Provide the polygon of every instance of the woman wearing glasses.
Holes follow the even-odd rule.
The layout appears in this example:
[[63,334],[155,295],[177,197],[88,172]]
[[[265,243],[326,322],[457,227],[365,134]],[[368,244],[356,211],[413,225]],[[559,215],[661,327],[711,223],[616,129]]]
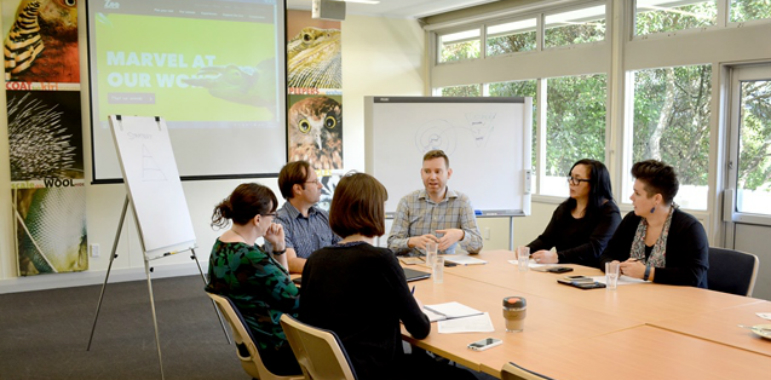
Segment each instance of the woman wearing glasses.
[[261,237],[272,244],[274,255],[282,255],[285,250],[284,230],[280,224],[274,223],[277,200],[273,192],[265,186],[253,183],[240,184],[230,196],[215,207],[212,217],[212,226],[226,228],[232,222],[230,229],[224,232],[214,244],[209,261],[209,281],[206,291],[225,296],[232,300],[244,318],[256,342],[261,359],[267,368],[275,374],[284,376],[300,374],[301,370],[289,346],[279,321],[282,313],[289,313],[296,318],[299,307],[299,291],[291,280],[285,267],[254,243]]
[[702,224],[691,215],[679,210],[673,200],[679,190],[679,182],[673,167],[655,159],[634,163],[630,173],[636,178],[633,187],[633,193],[630,197],[634,210],[625,216],[601,257],[601,263],[619,260],[621,273],[628,276],[658,283],[674,285],[685,285],[703,288],[707,287],[708,252],[709,244]]
[[536,262],[541,264],[570,263],[595,267],[599,267],[599,258],[616,229],[621,220],[619,209],[613,200],[609,174],[604,164],[596,160],[584,159],[575,163],[571,169],[568,179],[571,196],[555,210],[545,231],[535,240],[528,245]]

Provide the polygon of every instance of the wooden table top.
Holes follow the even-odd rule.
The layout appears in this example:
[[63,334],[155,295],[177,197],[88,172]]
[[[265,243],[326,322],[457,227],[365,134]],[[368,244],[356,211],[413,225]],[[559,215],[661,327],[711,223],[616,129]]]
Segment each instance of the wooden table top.
[[638,326],[544,350],[521,354],[495,348],[485,351],[491,353],[481,358],[483,371],[500,378],[500,371],[504,364],[510,361],[541,374],[560,380],[605,380],[698,379],[703,380],[748,379],[767,380],[771,373],[771,361],[768,357],[727,346],[649,326]]
[[[679,318],[654,322],[652,326],[692,336],[702,339],[757,353],[771,357],[771,341],[758,336],[748,329],[739,327],[738,324],[751,326],[761,324],[767,324],[771,325],[771,321],[763,319],[757,316],[757,312],[771,313],[771,302],[763,301],[757,303],[729,308],[691,316],[686,318]],[[771,372],[768,377],[771,378]]]
[[[764,322],[754,312],[771,312],[771,302],[689,287],[669,286],[651,283],[619,286],[615,291],[605,289],[583,290],[558,284],[555,279],[565,275],[531,271],[519,272],[517,266],[506,262],[513,258],[513,253],[506,251],[482,252],[478,257],[487,260],[488,264],[445,268],[444,283],[435,285],[431,279],[410,283],[416,286],[415,296],[426,305],[454,301],[489,313],[496,331],[489,333],[439,334],[434,323],[431,334],[424,340],[414,340],[403,330],[404,340],[473,369],[499,377],[502,366],[510,361],[557,379],[633,379],[684,378],[717,379],[737,378],[746,379],[768,379],[771,372],[771,342],[754,336],[749,330],[738,328],[736,324],[759,324]],[[521,296],[527,299],[528,308],[524,331],[520,333],[505,333],[501,299],[508,296]],[[503,339],[503,345],[481,352],[470,351],[467,344],[488,337]],[[568,275],[602,276],[598,269],[571,265],[575,270]],[[418,265],[410,268],[428,271],[425,267]]]
[[507,262],[513,257],[513,253],[508,251],[481,252],[478,257],[489,262],[484,265],[462,266],[446,268],[446,273],[467,278],[526,293],[533,294],[581,307],[603,312],[614,316],[640,320],[647,323],[692,315],[760,302],[762,300],[684,286],[673,286],[649,283],[621,285],[614,291],[603,289],[584,290],[557,284],[557,279],[566,275],[574,275],[597,276],[604,275],[599,269],[573,265],[564,265],[575,269],[563,275],[536,271],[519,272],[517,266]]
[[[495,329],[493,333],[438,334],[436,322],[432,324],[432,333],[425,340],[414,340],[403,328],[403,335],[407,341],[417,346],[434,352],[442,356],[476,370],[481,370],[479,358],[491,351],[475,352],[466,348],[469,343],[489,337],[502,339],[509,352],[524,352],[535,349],[546,349],[623,329],[642,325],[641,321],[616,317],[538,296],[514,292],[511,290],[461,277],[445,275],[445,283],[435,285],[432,280],[412,282],[416,286],[415,297],[424,304],[432,304],[455,301],[489,314]],[[509,296],[523,296],[527,301],[527,313],[524,329],[526,333],[506,333],[503,315],[502,299]]]

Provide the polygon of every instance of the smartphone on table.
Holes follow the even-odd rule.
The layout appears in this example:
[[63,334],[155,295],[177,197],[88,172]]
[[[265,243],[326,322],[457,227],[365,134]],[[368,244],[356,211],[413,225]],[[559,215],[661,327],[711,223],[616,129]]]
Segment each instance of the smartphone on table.
[[590,277],[578,275],[574,275],[576,276],[565,276],[560,279],[557,280],[560,282],[590,282],[594,282],[594,279]]
[[488,349],[502,344],[502,341],[499,339],[491,338],[487,338],[477,341],[473,342],[468,345],[468,348],[475,351],[483,351]]

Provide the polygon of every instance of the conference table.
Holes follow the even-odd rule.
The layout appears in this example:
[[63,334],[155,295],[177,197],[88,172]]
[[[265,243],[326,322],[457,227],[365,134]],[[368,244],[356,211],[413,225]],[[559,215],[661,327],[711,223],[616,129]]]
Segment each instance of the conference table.
[[[435,322],[429,336],[422,340],[413,339],[403,328],[403,338],[415,346],[431,351],[467,367],[500,378],[502,366],[511,362],[555,379],[771,379],[771,340],[765,340],[738,326],[771,323],[758,317],[757,312],[771,313],[771,302],[702,289],[647,283],[620,285],[616,290],[600,289],[583,290],[559,284],[556,279],[565,275],[601,276],[601,270],[570,264],[574,271],[565,274],[531,271],[521,272],[509,260],[515,259],[513,251],[483,251],[477,256],[488,264],[450,267],[444,268],[444,282],[436,285],[431,279],[410,283],[416,287],[415,296],[425,305],[456,301],[489,314],[496,331],[490,333],[438,334]],[[527,300],[527,314],[523,333],[506,333],[502,313],[502,299],[508,296],[521,296]],[[489,337],[502,339],[503,345],[479,352],[468,350],[468,343]],[[426,266],[412,265],[413,269],[428,271]]]

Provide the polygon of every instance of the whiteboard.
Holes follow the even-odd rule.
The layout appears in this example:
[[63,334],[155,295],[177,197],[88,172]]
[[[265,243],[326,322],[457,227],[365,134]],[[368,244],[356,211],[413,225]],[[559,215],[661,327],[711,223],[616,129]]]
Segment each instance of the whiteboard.
[[162,118],[150,117],[110,115],[109,120],[124,180],[140,234],[140,240],[147,258],[153,258],[180,250],[195,248],[195,235],[172,148],[166,123]]
[[389,198],[386,204],[386,212],[393,213],[402,197],[413,191],[424,188],[420,173],[423,155],[431,149],[441,149],[448,155],[453,173],[448,183],[449,188],[468,195],[478,216],[522,216],[530,214],[532,98],[512,97],[476,98],[422,97],[365,97],[365,137],[366,171],[387,186]]

